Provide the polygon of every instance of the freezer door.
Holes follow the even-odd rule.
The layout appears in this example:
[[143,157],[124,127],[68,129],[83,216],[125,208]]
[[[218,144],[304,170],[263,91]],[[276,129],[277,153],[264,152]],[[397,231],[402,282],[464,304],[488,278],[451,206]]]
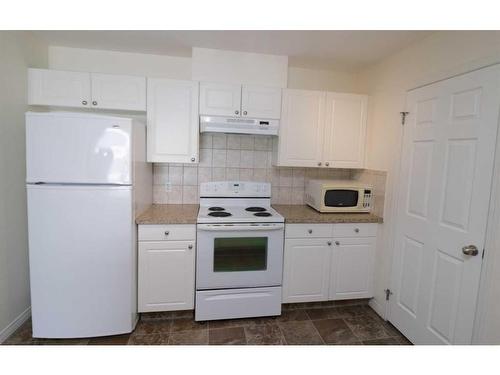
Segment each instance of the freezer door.
[[136,320],[136,257],[131,199],[132,191],[130,187],[103,187],[51,186],[28,186],[29,257],[32,311],[33,336],[45,338],[69,338],[103,336],[132,332]]
[[132,184],[132,154],[131,149],[132,123],[131,119],[70,113],[26,113],[26,137],[27,183],[43,182],[48,183]]

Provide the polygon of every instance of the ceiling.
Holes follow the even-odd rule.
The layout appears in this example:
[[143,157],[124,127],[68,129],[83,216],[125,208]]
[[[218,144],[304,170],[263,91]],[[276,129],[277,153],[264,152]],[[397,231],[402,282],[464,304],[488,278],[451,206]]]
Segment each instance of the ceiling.
[[290,66],[322,69],[332,69],[346,71],[357,71],[375,63],[416,41],[421,39],[432,33],[431,31],[34,31],[33,33],[50,45],[71,47],[178,56],[191,56],[191,47],[199,47],[280,55],[288,55]]

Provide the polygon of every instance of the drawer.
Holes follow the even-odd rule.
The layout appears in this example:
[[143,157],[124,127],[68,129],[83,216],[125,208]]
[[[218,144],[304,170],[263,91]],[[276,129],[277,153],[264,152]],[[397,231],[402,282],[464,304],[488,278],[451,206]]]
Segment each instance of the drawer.
[[377,235],[378,224],[374,223],[368,223],[370,224],[363,223],[358,224],[333,224],[333,237],[373,237]]
[[189,224],[180,224],[176,225],[139,225],[138,234],[138,241],[151,241],[174,240],[189,240],[194,241],[196,238],[196,226]]
[[333,224],[287,224],[285,227],[285,238],[315,238],[332,237],[333,229],[332,230]]

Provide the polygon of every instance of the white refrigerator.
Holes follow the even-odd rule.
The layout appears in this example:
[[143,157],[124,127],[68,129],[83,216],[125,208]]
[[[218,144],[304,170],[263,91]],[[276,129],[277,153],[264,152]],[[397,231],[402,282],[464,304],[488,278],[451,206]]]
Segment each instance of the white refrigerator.
[[152,202],[152,167],[146,163],[146,125],[134,119],[91,114],[65,112],[27,113],[26,115],[26,155],[30,277],[33,336],[43,338],[70,338],[104,336],[132,332],[137,320],[137,257],[135,216]]

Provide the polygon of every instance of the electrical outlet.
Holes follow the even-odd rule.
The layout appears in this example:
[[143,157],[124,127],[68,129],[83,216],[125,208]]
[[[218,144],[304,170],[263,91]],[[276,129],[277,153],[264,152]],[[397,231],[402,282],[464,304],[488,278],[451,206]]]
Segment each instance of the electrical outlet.
[[171,182],[166,182],[165,184],[165,188],[166,192],[171,192],[172,190],[172,186]]

